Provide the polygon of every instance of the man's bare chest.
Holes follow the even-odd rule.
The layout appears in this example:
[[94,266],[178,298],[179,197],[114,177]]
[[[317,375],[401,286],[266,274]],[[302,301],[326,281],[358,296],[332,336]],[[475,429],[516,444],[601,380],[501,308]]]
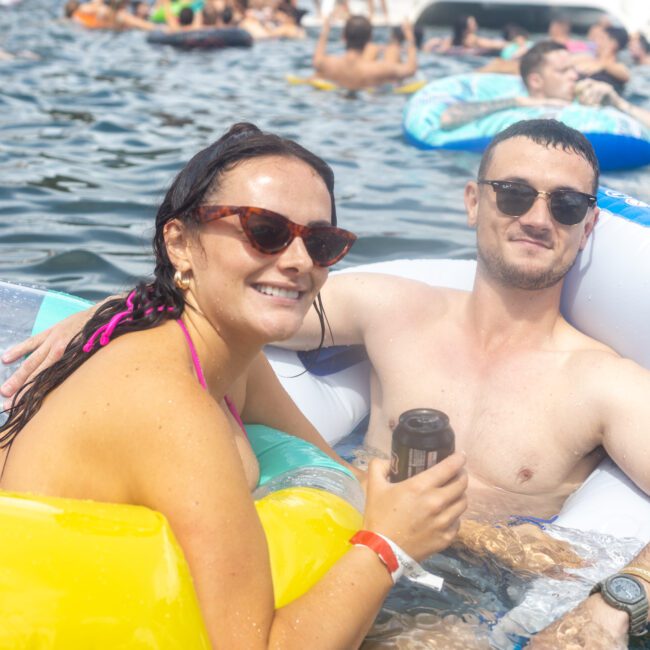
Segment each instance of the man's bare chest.
[[593,464],[586,458],[598,445],[598,426],[589,410],[589,400],[557,354],[533,351],[501,356],[498,360],[471,354],[440,338],[426,349],[413,350],[410,341],[396,345],[373,361],[376,370],[373,379],[373,410],[368,440],[370,445],[386,450],[390,444],[390,433],[400,413],[409,408],[425,407],[436,408],[448,414],[456,436],[456,447],[468,455],[468,470],[473,476],[489,485],[523,493],[551,492],[567,481],[582,480]]

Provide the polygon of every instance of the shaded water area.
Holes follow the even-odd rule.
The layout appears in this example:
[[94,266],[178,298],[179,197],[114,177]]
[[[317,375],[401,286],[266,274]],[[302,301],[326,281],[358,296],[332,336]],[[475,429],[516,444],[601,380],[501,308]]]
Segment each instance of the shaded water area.
[[[474,233],[466,227],[462,199],[464,184],[476,172],[478,157],[470,153],[418,151],[403,142],[400,123],[405,97],[388,93],[363,93],[356,99],[286,83],[285,74],[309,75],[315,33],[302,42],[259,42],[253,49],[187,53],[148,45],[143,34],[88,32],[59,20],[61,5],[44,0],[23,0],[22,4],[0,10],[0,48],[17,56],[0,66],[0,279],[42,285],[92,299],[123,289],[151,271],[151,225],[156,205],[173,176],[194,153],[211,142],[235,121],[252,121],[262,127],[296,139],[326,159],[336,171],[339,223],[357,233],[360,239],[343,265],[409,257],[471,258],[475,256]],[[511,637],[497,642],[490,629],[500,614],[524,600],[531,578],[509,573],[484,561],[477,565],[451,554],[444,570],[450,573],[449,603],[433,600],[430,593],[402,584],[392,595],[368,648],[471,647],[474,641],[486,647],[488,636],[502,648],[514,647]],[[602,183],[650,202],[650,168],[605,174]],[[426,54],[421,56],[423,76],[431,79],[472,69],[485,61],[475,57],[462,60]],[[650,69],[636,70],[626,97],[650,107]],[[631,551],[608,540],[590,540],[585,546],[607,549],[605,561],[616,562]],[[541,585],[549,593],[571,591],[556,580]],[[588,582],[575,581],[574,603],[588,591]],[[462,563],[473,576],[464,583]]]

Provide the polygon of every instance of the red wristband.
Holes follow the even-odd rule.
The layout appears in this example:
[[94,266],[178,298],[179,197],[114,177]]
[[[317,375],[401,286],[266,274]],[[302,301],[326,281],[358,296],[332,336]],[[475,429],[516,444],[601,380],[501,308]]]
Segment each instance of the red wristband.
[[386,542],[384,538],[374,532],[365,530],[361,530],[356,532],[350,540],[350,544],[366,546],[374,551],[393,577],[394,572],[398,570],[399,566],[398,560],[390,545]]

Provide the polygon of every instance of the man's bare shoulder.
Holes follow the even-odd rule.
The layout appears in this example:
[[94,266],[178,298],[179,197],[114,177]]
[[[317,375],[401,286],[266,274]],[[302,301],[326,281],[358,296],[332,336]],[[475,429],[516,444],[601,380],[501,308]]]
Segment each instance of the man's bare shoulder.
[[362,322],[366,340],[380,340],[394,332],[413,331],[420,328],[428,329],[438,322],[446,322],[461,312],[461,308],[468,296],[467,292],[433,286],[420,281],[386,274],[361,272],[340,274],[327,282],[326,289],[332,293],[326,294],[325,306],[326,310],[330,300],[343,309],[348,318]]
[[326,286],[335,295],[347,294],[367,303],[373,303],[381,307],[398,306],[402,308],[421,308],[423,299],[427,305],[449,305],[469,296],[469,292],[431,285],[424,281],[384,273],[366,272],[351,272],[337,275],[331,278]]
[[650,381],[650,372],[633,360],[620,355],[617,351],[604,343],[585,334],[570,326],[562,342],[562,350],[569,352],[569,369],[575,373],[575,378],[591,387],[600,386],[609,391],[614,388],[613,384],[617,382],[625,384],[638,380],[643,382]]

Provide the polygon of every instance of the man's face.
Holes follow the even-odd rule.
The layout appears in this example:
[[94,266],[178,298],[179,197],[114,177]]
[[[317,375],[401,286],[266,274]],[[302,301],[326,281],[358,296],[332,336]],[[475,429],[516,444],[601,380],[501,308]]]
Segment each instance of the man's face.
[[540,96],[568,101],[573,101],[574,97],[575,86],[578,76],[572,64],[570,54],[565,50],[555,50],[544,55],[544,62],[539,71],[530,75],[537,77],[533,80],[537,85],[537,94]]
[[[537,196],[529,210],[518,216],[508,216],[498,209],[495,190],[491,186],[469,182],[464,193],[469,225],[476,228],[479,266],[489,276],[504,286],[528,290],[543,289],[557,284],[571,268],[579,251],[583,249],[597,217],[598,207],[589,208],[586,217],[579,224],[569,226],[558,223],[551,214],[546,196]],[[537,144],[525,137],[514,137],[497,145],[485,173],[485,180],[509,181],[527,184],[536,190],[551,192],[555,190],[574,190],[592,195],[594,173],[589,163],[576,153]]]

